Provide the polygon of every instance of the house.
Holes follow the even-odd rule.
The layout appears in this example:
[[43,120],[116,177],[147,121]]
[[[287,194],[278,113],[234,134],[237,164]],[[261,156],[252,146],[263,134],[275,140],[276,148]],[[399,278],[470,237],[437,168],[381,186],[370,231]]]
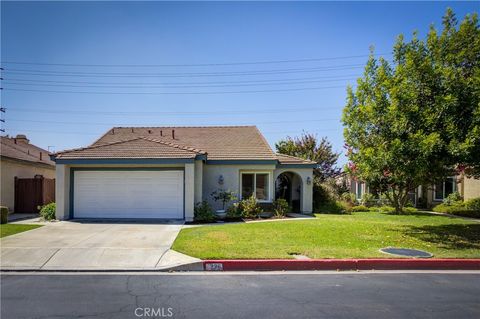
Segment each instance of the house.
[[240,199],[254,195],[259,203],[271,203],[275,198],[284,197],[292,204],[296,203],[301,213],[312,213],[312,178],[315,162],[274,153],[256,126],[212,126],[208,127],[113,127],[90,146],[56,153],[51,157],[56,163],[57,219],[82,218],[121,218],[134,219],[139,218],[182,219],[192,222],[194,215],[194,205],[204,200],[209,201],[215,209],[222,204],[212,201],[211,193],[219,189],[230,190],[238,194]]
[[[30,143],[28,138],[24,135],[17,135],[16,137],[2,136],[0,138],[1,145],[0,154],[1,190],[1,206],[7,206],[10,212],[26,212],[18,206],[25,204],[25,201],[29,201],[30,212],[35,212],[37,204],[42,204],[42,200],[30,203],[33,194],[35,195],[36,188],[23,191],[18,189],[15,192],[16,186],[16,180],[18,185],[19,179],[40,179],[43,177],[47,179],[51,179],[55,178],[55,164],[49,157],[49,152]],[[52,196],[54,195],[52,190]]]
[[[472,177],[468,177],[464,175],[458,175],[445,178],[445,179],[433,185],[421,185],[409,194],[410,200],[415,207],[424,208],[430,208],[439,204],[450,194],[454,192],[458,192],[462,196],[464,200],[480,197],[480,179],[476,179]],[[355,194],[357,200],[360,200],[365,193],[374,193],[365,182],[357,181],[352,179],[349,182],[351,192]]]

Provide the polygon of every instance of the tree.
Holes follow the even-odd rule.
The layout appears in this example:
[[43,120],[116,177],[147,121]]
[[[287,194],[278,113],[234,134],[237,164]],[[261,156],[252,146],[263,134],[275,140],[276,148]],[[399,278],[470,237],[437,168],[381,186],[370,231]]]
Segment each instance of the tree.
[[455,171],[464,171],[472,175],[478,175],[480,167],[480,36],[477,15],[467,15],[458,28],[455,16],[451,10],[447,10],[443,20],[443,30],[440,36],[432,25],[426,40],[420,40],[415,32],[410,42],[405,42],[403,36],[399,36],[395,45],[392,64],[382,58],[377,60],[371,55],[366,65],[363,77],[357,80],[357,89],[347,88],[347,103],[343,112],[344,134],[349,162],[346,169],[354,176],[372,185],[387,195],[397,213],[401,213],[408,199],[408,193],[420,185],[433,183]]
[[329,178],[337,176],[341,170],[336,167],[336,165],[339,155],[338,153],[333,152],[331,143],[324,136],[319,142],[315,134],[304,133],[299,137],[288,137],[284,140],[281,140],[275,144],[278,153],[289,155],[306,159],[316,162],[318,165],[314,170],[314,179],[322,182]]

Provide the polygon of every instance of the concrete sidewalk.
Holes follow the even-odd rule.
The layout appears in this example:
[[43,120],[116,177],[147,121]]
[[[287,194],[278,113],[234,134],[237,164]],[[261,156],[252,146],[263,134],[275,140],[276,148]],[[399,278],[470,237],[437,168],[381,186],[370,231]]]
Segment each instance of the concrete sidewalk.
[[182,223],[100,223],[64,221],[60,222],[46,223],[44,227],[10,236],[1,239],[1,270],[60,270],[64,271],[99,270],[160,270],[198,262],[199,260],[170,250],[171,246],[182,227]]

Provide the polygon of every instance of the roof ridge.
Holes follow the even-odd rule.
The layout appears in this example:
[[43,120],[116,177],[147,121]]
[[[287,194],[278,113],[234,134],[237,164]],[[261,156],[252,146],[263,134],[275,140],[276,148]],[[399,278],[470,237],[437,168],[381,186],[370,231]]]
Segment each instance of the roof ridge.
[[143,136],[140,136],[139,138],[150,141],[173,147],[184,150],[193,152],[199,154],[207,154],[207,152],[193,147],[185,146],[173,143],[160,140],[155,138],[151,138]]
[[[116,126],[111,128],[116,129],[122,129],[141,128],[240,128],[253,127],[257,127],[254,125],[201,125],[197,126]],[[107,132],[107,133],[112,130],[110,128]]]
[[63,154],[71,152],[84,150],[89,149],[96,148],[118,144],[128,142],[135,140],[141,139],[141,137],[136,137],[128,139],[116,141],[108,143],[96,145],[89,145],[91,146],[77,148],[69,149],[62,151],[54,153],[55,156],[61,154]]

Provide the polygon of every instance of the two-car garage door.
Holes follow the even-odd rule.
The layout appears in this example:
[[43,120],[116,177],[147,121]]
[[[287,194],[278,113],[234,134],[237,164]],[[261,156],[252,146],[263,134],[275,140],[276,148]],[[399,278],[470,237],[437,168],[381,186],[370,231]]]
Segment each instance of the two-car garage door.
[[132,219],[139,218],[184,219],[183,207],[184,202],[183,171],[179,170],[170,171],[152,170],[105,170],[91,171],[75,170],[74,174],[73,189],[73,218],[125,218]]

